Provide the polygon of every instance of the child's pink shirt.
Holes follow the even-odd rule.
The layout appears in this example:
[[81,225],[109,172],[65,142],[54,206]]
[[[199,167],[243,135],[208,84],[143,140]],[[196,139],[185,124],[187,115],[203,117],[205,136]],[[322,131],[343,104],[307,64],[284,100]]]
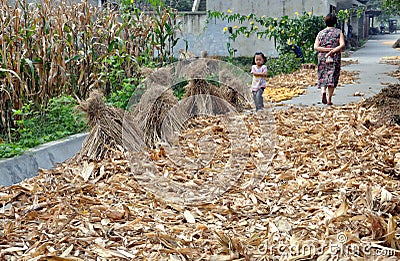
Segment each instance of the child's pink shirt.
[[[252,91],[256,91],[260,89],[261,88],[265,88],[266,86],[266,77],[256,76],[253,75],[253,78],[251,87]],[[262,73],[267,72],[267,66],[265,65],[263,65],[259,68],[257,68],[257,65],[252,65],[251,69],[251,73],[257,72],[258,73]]]

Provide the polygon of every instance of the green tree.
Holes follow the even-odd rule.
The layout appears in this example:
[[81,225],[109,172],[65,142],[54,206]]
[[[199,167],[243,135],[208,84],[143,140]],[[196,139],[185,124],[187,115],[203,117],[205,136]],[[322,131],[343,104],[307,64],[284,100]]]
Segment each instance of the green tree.
[[381,0],[382,2],[382,10],[390,15],[395,16],[400,15],[400,1],[398,0]]
[[175,9],[179,11],[191,11],[193,4],[194,0],[135,0],[134,3],[137,7],[143,10],[152,9],[161,6],[161,7],[168,6]]

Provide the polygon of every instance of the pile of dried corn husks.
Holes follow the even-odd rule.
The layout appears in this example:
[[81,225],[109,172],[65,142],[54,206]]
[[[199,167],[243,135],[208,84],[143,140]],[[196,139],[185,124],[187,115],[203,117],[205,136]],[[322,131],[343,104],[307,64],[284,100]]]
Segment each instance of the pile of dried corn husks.
[[[278,75],[268,79],[266,88],[263,95],[266,100],[273,102],[278,102],[282,101],[287,100],[305,93],[307,87],[311,86],[315,86],[317,82],[317,69],[308,69],[302,68],[290,74],[284,74]],[[358,72],[354,71],[350,71],[342,70],[340,76],[339,82],[339,86],[347,84],[353,84],[358,78]],[[350,64],[359,62],[351,60],[349,61],[343,61],[343,66]]]
[[[377,124],[395,124],[400,125],[400,84],[396,83],[387,83],[387,86],[381,90],[379,94],[369,98],[362,102],[362,106],[369,108],[373,107],[378,108],[378,114],[374,117],[378,119]],[[390,57],[385,57],[385,62],[394,65],[399,66],[400,64],[399,56],[392,56]],[[387,74],[395,78],[400,79],[400,66],[398,69]]]
[[[391,56],[389,57],[384,57],[380,60],[382,60],[382,62],[393,65],[398,66],[400,66],[400,56]],[[400,67],[398,67],[396,70],[389,73],[387,74],[398,79],[400,79]]]
[[[257,124],[257,115],[239,114],[235,116],[247,123],[250,151],[243,175],[233,187],[214,201],[188,205],[169,202],[147,191],[146,187],[136,181],[130,170],[130,162],[123,152],[112,149],[103,160],[78,161],[62,164],[51,170],[42,170],[38,176],[15,185],[0,188],[1,213],[0,246],[0,260],[270,260],[278,258],[282,260],[332,260],[338,257],[350,257],[354,260],[364,260],[373,255],[378,260],[396,260],[400,247],[398,240],[399,233],[400,187],[400,127],[396,125],[379,126],[365,123],[375,121],[368,115],[373,115],[375,108],[366,109],[358,104],[341,107],[317,108],[291,108],[274,112],[277,140],[270,168],[263,173],[264,179],[250,186],[252,174],[256,171],[252,156],[260,154],[256,140],[261,131]],[[148,162],[168,171],[167,177],[173,177],[178,182],[187,182],[192,177],[199,184],[222,173],[212,171],[229,160],[229,133],[216,118],[199,118],[193,120],[181,137],[182,150],[192,151],[186,154],[194,159],[201,153],[201,144],[197,139],[200,132],[206,132],[217,145],[214,164],[206,167],[211,176],[185,176],[180,169],[169,167],[168,154],[160,148],[150,151]],[[204,123],[208,124],[209,131],[204,130]]]
[[383,124],[387,123],[400,125],[400,84],[390,84],[382,89],[380,93],[363,101],[362,105],[367,108],[374,107],[379,108],[378,114],[373,117],[379,119],[376,124]]
[[303,88],[297,87],[292,88],[284,87],[276,87],[278,88],[272,87],[266,87],[263,94],[264,99],[268,101],[274,102],[278,102],[291,99],[305,93],[307,91]]
[[386,62],[398,62],[400,60],[400,56],[384,56],[386,57],[381,57],[381,61]]

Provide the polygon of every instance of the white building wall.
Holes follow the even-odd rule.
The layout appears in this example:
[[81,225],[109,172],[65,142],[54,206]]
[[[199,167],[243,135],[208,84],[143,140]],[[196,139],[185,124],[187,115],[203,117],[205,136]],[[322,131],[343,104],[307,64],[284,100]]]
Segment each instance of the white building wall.
[[[233,0],[218,1],[207,0],[207,10],[218,10],[226,13],[230,9],[234,13],[238,13],[246,15],[253,13],[259,16],[274,17],[279,18],[283,16],[294,16],[297,11],[300,15],[305,12],[311,12],[315,15],[325,15],[329,13],[330,5],[337,6],[337,0],[273,0],[253,1]],[[187,41],[188,46],[188,50],[200,56],[202,50],[207,50],[208,55],[227,56],[229,55],[227,47],[228,37],[228,33],[223,32],[223,27],[232,27],[236,24],[223,21],[217,20],[215,24],[213,20],[204,32],[205,21],[207,17],[206,13],[196,14],[185,14],[182,19],[184,25],[183,28],[182,41],[180,41],[177,48],[185,49],[185,43],[183,39]],[[257,51],[262,51],[267,55],[272,56],[276,55],[275,47],[273,41],[265,39],[259,39],[255,36],[248,38],[244,36],[240,36],[230,45],[237,50],[234,56],[251,56]]]

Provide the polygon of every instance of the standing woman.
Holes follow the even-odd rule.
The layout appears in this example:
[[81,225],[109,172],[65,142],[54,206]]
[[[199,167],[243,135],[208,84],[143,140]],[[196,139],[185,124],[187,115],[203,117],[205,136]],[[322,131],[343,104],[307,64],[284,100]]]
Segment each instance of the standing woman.
[[341,51],[345,45],[344,35],[340,29],[334,27],[337,22],[337,17],[333,14],[328,14],[324,19],[326,26],[326,28],[320,31],[315,39],[314,48],[318,53],[318,82],[317,86],[321,89],[322,99],[322,104],[332,105],[332,97],[335,89],[338,83],[340,73],[341,61]]

